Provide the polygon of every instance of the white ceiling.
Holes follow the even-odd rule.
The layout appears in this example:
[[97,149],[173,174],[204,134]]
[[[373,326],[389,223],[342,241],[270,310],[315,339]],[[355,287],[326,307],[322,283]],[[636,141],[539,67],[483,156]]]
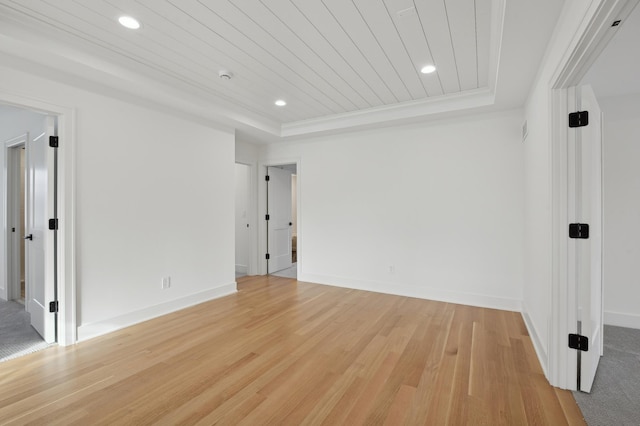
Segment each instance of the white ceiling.
[[[500,98],[506,106],[522,106],[563,1],[509,2],[505,0],[77,0],[0,0],[0,48],[15,61],[45,61],[51,67],[75,77],[74,84],[100,85],[152,99],[230,125],[257,139],[274,140],[282,137],[420,117],[453,110],[494,105],[501,84],[514,88]],[[117,18],[126,13],[142,21],[141,29],[133,32],[118,25]],[[437,72],[425,75],[419,71],[425,64],[435,64]],[[220,70],[230,71],[234,78],[225,81],[217,76]],[[274,106],[275,99],[286,99],[287,107]]]
[[635,94],[640,94],[640,49],[638,45],[640,38],[640,7],[636,7],[629,17],[622,22],[616,34],[596,60],[582,80],[582,84],[591,84],[598,98]]

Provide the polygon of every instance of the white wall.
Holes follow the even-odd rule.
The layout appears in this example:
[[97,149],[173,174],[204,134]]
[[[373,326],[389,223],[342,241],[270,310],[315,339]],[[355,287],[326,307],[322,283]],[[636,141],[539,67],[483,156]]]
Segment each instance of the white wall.
[[604,118],[603,171],[604,222],[603,227],[604,242],[603,259],[603,280],[605,323],[615,325],[640,329],[640,278],[638,272],[638,265],[640,258],[640,227],[637,226],[640,221],[640,168],[637,163],[640,158],[640,128],[637,123],[640,117],[640,94],[599,99]]
[[250,223],[250,185],[251,171],[249,166],[237,163],[235,165],[235,272],[246,273],[248,272],[250,257],[250,227],[246,226]]
[[299,159],[298,178],[301,226],[298,243],[300,280],[484,306],[519,310],[522,296],[523,202],[523,148],[520,139],[522,111],[515,111],[462,118],[426,124],[358,132],[265,147],[263,161],[272,164],[280,160]]
[[[233,250],[228,249],[234,245],[234,188],[229,183],[234,175],[234,136],[232,132],[219,130],[151,109],[70,87],[16,70],[0,66],[0,93],[13,93],[51,103],[74,108],[76,112],[77,256],[77,317],[80,340],[188,305],[235,291]],[[161,278],[171,276],[171,289],[161,290]]]
[[5,195],[4,197],[6,183],[3,181],[6,175],[5,152],[5,142],[9,140],[29,132],[32,138],[41,134],[45,129],[45,115],[35,112],[23,109],[15,108],[4,105],[0,105],[0,152],[0,165],[3,165],[4,169],[3,177],[0,183],[0,223],[2,227],[0,246],[0,298],[7,300],[8,289],[7,280],[7,269],[6,238],[4,231],[5,218],[7,209]]

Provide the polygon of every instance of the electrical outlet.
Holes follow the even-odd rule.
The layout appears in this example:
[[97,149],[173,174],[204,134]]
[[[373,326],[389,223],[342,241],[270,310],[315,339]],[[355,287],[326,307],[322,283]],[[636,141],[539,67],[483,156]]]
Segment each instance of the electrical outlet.
[[171,278],[169,277],[164,277],[162,278],[161,287],[163,289],[167,289],[171,287]]
[[395,267],[394,265],[390,265],[388,271],[389,269],[389,272],[390,274],[394,274],[395,272]]

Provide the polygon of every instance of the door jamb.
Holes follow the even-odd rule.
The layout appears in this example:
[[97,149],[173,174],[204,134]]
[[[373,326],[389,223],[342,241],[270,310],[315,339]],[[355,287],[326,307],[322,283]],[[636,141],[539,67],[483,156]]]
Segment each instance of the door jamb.
[[[15,236],[20,234],[9,231],[20,217],[20,206],[19,191],[15,190],[19,182],[19,177],[20,169],[15,167],[18,160],[16,153],[16,149],[26,146],[30,134],[27,132],[4,142],[4,150],[5,160],[4,169],[6,172],[6,176],[4,188],[6,201],[5,216],[5,224],[4,228],[6,232],[4,244],[5,249],[6,281],[5,292],[6,300],[13,300],[19,297],[20,289],[18,283],[20,278],[19,274],[20,266],[20,261],[22,254],[20,248],[20,239]],[[25,287],[25,309],[28,311],[27,297],[28,289]]]
[[62,346],[70,345],[77,342],[76,289],[75,220],[76,167],[75,156],[76,135],[75,128],[75,109],[46,102],[0,90],[0,102],[14,107],[30,110],[57,117],[57,133],[61,142],[58,151],[58,221],[59,225],[57,246],[58,252],[58,293],[57,293],[59,309],[57,317],[58,337],[57,343]]
[[576,390],[576,380],[577,362],[574,350],[569,349],[567,345],[567,335],[575,329],[577,322],[576,287],[569,282],[568,244],[567,227],[569,222],[568,213],[568,197],[567,162],[568,158],[567,149],[570,138],[576,137],[569,130],[567,123],[567,114],[576,107],[573,87],[577,85],[616,32],[609,29],[614,20],[627,18],[639,0],[625,0],[603,1],[594,2],[586,15],[577,34],[581,35],[563,57],[559,68],[549,81],[550,98],[552,189],[552,292],[551,332],[549,346],[548,379],[553,386]]
[[256,275],[258,270],[258,252],[256,243],[258,239],[258,230],[256,225],[257,219],[257,209],[256,202],[257,196],[255,183],[257,179],[256,164],[236,160],[235,163],[249,167],[249,192],[248,196],[249,202],[248,208],[249,214],[248,220],[250,225],[249,240],[249,261],[247,275]]

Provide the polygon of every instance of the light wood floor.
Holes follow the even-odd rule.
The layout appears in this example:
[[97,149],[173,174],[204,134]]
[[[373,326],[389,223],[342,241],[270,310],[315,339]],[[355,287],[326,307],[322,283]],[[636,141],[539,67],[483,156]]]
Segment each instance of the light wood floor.
[[240,292],[67,348],[57,347],[0,364],[0,424],[197,424],[289,425],[308,424],[347,425],[404,424],[542,425],[585,424],[571,393],[551,388],[544,377],[520,314],[304,283],[277,277],[245,277],[239,280]]

